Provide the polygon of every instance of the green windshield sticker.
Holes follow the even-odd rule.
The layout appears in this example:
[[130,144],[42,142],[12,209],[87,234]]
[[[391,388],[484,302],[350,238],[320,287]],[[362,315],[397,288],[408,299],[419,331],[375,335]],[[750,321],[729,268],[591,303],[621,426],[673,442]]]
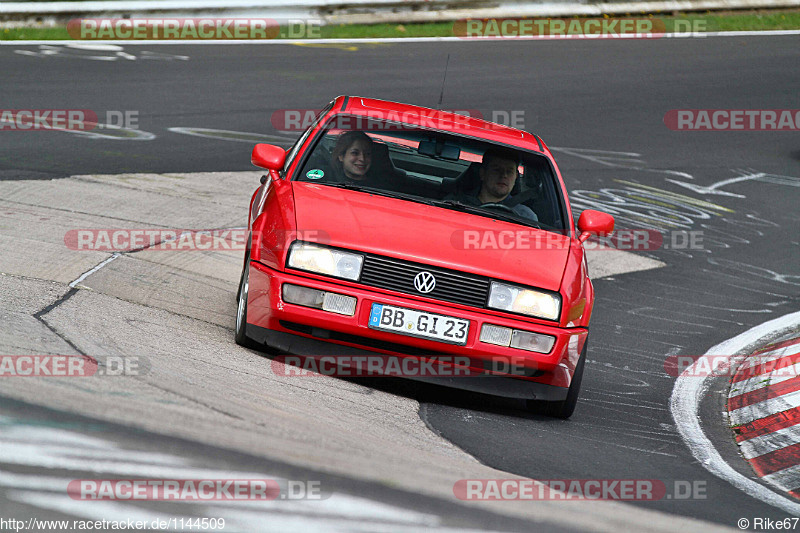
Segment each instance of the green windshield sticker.
[[324,177],[324,173],[322,170],[318,169],[312,169],[307,172],[306,176],[310,179],[315,180],[320,179]]

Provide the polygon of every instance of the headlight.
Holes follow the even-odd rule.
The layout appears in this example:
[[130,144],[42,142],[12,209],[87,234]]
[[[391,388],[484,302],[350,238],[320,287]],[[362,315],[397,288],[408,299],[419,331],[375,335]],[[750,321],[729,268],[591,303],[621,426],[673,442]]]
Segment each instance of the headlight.
[[545,292],[492,282],[488,306],[492,308],[553,320],[559,320],[561,300],[558,295]]
[[294,242],[291,247],[287,264],[291,268],[352,280],[359,280],[364,257],[360,255],[327,248],[312,244],[300,242]]

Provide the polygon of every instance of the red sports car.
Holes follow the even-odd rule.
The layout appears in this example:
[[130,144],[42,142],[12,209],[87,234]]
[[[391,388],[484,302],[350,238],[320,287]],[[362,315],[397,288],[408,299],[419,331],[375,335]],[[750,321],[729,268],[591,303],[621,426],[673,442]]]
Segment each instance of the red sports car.
[[563,180],[551,152],[537,135],[458,114],[361,97],[341,96],[330,103],[289,150],[261,143],[253,148],[252,163],[269,171],[253,195],[249,215],[249,237],[239,291],[235,338],[238,343],[311,357],[353,354],[424,360],[469,369],[463,373],[419,373],[410,377],[486,393],[526,399],[531,408],[551,416],[569,418],[576,405],[585,360],[589,324],[594,298],[583,245],[588,235],[611,233],[615,220],[608,214],[587,210],[582,213],[576,229]]

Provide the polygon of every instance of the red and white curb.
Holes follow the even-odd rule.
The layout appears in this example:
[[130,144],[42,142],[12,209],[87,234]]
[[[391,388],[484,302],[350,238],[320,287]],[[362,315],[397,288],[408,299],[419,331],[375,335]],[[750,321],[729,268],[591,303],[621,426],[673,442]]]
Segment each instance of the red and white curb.
[[[670,400],[670,410],[679,433],[696,460],[711,473],[753,497],[795,515],[800,515],[800,502],[783,492],[777,492],[769,487],[777,486],[762,484],[741,474],[727,463],[706,435],[700,424],[699,410],[700,402],[710,386],[711,373],[701,373],[698,369],[719,367],[720,354],[728,354],[731,361],[739,358],[736,354],[748,354],[748,349],[761,343],[766,339],[774,339],[776,334],[785,331],[796,331],[800,324],[800,312],[795,312],[759,325],[711,348],[677,378]],[[780,481],[779,476],[789,477],[793,470],[800,472],[800,465],[776,471],[764,481]],[[784,393],[783,402],[797,401],[797,394],[791,397]],[[766,416],[783,417],[789,417],[788,412]],[[762,435],[747,433],[747,441]],[[757,424],[765,418],[753,418],[749,423]],[[735,415],[745,421],[744,410]],[[795,425],[788,422],[786,426],[777,429],[789,429]],[[772,399],[768,397],[761,401],[755,401],[754,405]],[[795,450],[792,444],[784,454]],[[741,381],[745,381],[756,376],[748,376]],[[755,412],[753,406],[747,412]],[[748,446],[754,448],[752,441]],[[765,457],[765,463],[771,458]]]
[[737,434],[736,439],[744,456],[749,462],[757,475],[770,484],[800,499],[800,336],[770,345],[754,353],[741,364],[731,381],[728,403],[730,422]]

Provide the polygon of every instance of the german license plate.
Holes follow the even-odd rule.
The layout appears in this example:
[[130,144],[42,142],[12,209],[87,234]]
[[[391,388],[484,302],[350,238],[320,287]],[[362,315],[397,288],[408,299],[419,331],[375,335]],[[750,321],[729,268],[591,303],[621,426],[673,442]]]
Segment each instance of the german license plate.
[[464,319],[382,304],[373,303],[368,324],[370,328],[388,331],[406,335],[436,340],[442,342],[462,345],[466,344],[469,328],[469,321]]

